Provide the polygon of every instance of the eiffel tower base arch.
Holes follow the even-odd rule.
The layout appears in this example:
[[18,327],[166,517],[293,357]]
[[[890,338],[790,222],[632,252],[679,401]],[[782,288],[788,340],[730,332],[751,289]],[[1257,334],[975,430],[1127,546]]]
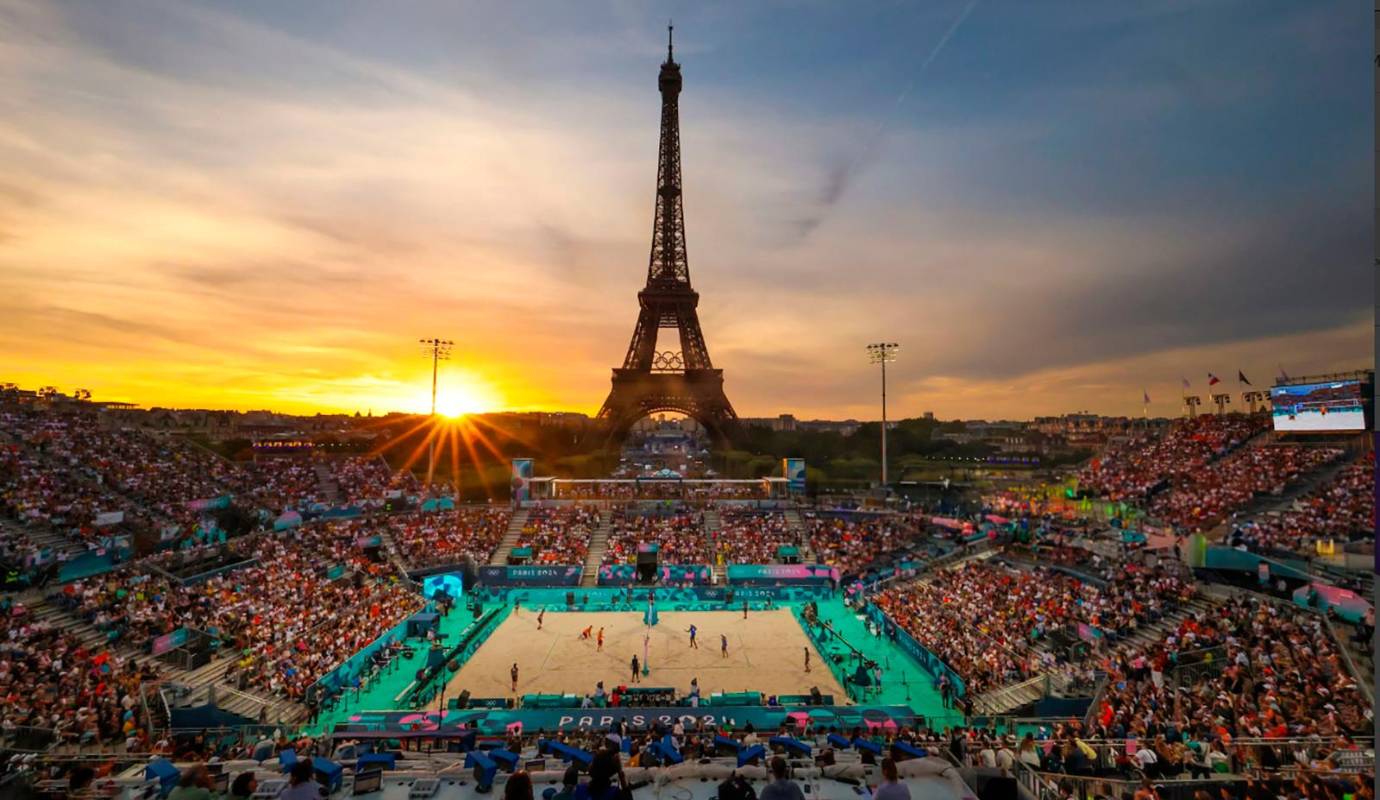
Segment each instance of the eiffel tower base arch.
[[676,412],[684,414],[700,423],[717,446],[729,443],[738,433],[737,417],[723,390],[723,375],[720,369],[688,370],[676,373],[656,373],[635,369],[614,369],[611,391],[597,417],[607,424],[607,447],[612,448],[620,445],[636,422],[652,414],[662,412]]

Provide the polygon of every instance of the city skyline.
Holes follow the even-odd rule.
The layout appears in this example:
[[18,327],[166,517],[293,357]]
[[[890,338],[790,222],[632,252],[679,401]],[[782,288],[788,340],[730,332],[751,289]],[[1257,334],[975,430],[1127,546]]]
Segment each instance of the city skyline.
[[1024,419],[1081,409],[1136,416],[1148,392],[1152,415],[1174,415],[1185,376],[1201,394],[1211,370],[1234,389],[1236,369],[1266,387],[1281,367],[1296,375],[1366,368],[1372,361],[1372,311],[1354,286],[1369,280],[1370,109],[1361,22],[1339,6],[1182,5],[1117,9],[1052,3],[1038,13],[972,1],[911,8],[868,6],[851,16],[829,6],[543,7],[545,14],[420,3],[404,14],[320,4],[245,3],[234,14],[205,3],[119,2],[97,7],[2,1],[0,15],[6,113],[0,135],[0,343],[8,379],[29,388],[50,384],[144,405],[329,412],[427,410],[430,365],[415,349],[419,335],[455,339],[455,360],[441,369],[442,411],[596,410],[625,347],[646,265],[658,138],[656,76],[667,15],[676,17],[689,257],[706,337],[740,415],[874,419],[877,387],[862,346],[884,336],[904,345],[888,379],[892,415]]

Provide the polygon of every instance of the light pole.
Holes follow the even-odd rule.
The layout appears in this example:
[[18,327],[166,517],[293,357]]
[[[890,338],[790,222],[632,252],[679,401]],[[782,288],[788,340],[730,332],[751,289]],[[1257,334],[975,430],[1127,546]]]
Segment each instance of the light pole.
[[884,489],[888,484],[887,439],[886,388],[886,364],[895,360],[895,353],[899,348],[899,344],[891,342],[869,344],[866,348],[870,363],[881,365],[882,408],[881,441],[881,481]]
[[[435,423],[437,392],[438,364],[440,360],[449,360],[454,341],[437,338],[419,339],[419,344],[424,345],[424,352],[429,352],[432,360],[433,371],[431,393],[431,406],[430,413],[432,418],[433,428]],[[431,491],[431,485],[434,473],[436,452],[436,432],[434,428],[430,433],[429,461],[427,479],[427,491]]]

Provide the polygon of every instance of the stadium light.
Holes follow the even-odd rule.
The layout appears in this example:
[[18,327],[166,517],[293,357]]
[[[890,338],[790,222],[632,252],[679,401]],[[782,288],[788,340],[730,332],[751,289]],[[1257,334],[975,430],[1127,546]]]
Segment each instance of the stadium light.
[[[430,339],[418,339],[419,344],[424,345],[424,352],[429,352],[432,360],[433,371],[431,393],[431,407],[430,412],[433,422],[436,415],[438,365],[440,360],[449,360],[454,341],[434,337]],[[436,432],[432,431],[430,436],[429,459],[427,479],[427,490],[429,493],[434,474],[436,451]]]
[[870,363],[881,365],[881,388],[882,410],[881,437],[881,482],[884,489],[888,484],[887,433],[886,392],[886,363],[896,361],[895,353],[899,348],[899,344],[892,342],[870,344],[866,346]]

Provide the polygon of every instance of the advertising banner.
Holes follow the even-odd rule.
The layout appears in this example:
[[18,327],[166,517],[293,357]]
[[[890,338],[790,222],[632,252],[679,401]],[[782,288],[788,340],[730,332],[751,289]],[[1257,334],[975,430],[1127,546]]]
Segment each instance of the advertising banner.
[[530,499],[530,482],[533,475],[533,460],[529,458],[512,459],[512,497],[515,502],[525,502]]
[[1317,608],[1324,611],[1331,610],[1339,617],[1351,623],[1356,623],[1362,620],[1371,605],[1365,598],[1352,591],[1331,585],[1313,582],[1299,587],[1292,595],[1294,602],[1300,606]]
[[838,569],[825,565],[782,565],[778,564],[758,565],[727,565],[727,576],[729,584],[745,584],[749,585],[774,584],[825,584],[839,579]]
[[480,566],[478,575],[479,582],[486,586],[578,586],[582,573],[582,567],[577,565],[529,565],[527,566]]
[[151,654],[156,656],[168,652],[181,646],[186,643],[188,636],[188,632],[186,628],[179,628],[169,633],[155,638],[151,644]]
[[788,483],[788,489],[793,493],[804,492],[806,488],[806,467],[804,458],[784,458],[783,463],[784,476]]
[[701,721],[706,725],[731,724],[735,730],[750,724],[758,730],[773,731],[783,726],[802,727],[808,722],[815,730],[831,727],[847,731],[859,726],[870,734],[897,730],[903,726],[914,726],[922,719],[905,706],[800,706],[758,707],[726,706],[721,708],[642,707],[582,709],[475,709],[440,711],[361,711],[351,716],[349,723],[336,725],[335,736],[362,734],[395,737],[408,734],[444,735],[453,731],[458,737],[467,728],[476,729],[482,735],[524,731],[568,732],[581,730],[614,728],[625,719],[633,728],[644,728],[656,722],[669,726],[679,721],[688,728]]
[[301,514],[295,511],[289,510],[284,512],[275,519],[273,527],[275,531],[287,530],[301,525],[303,520]]
[[[659,565],[657,569],[659,583],[663,585],[707,585],[711,582],[712,574],[709,565]],[[636,565],[630,564],[600,566],[598,574],[598,584],[602,586],[626,586],[638,583],[638,571]]]

